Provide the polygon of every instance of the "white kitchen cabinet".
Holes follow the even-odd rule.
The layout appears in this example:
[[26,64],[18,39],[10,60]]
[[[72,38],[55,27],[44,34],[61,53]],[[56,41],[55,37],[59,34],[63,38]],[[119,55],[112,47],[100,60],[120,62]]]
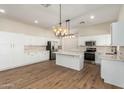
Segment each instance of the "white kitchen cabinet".
[[98,35],[100,36],[96,36],[96,45],[99,46],[110,46],[111,44],[111,35]]
[[43,46],[46,46],[47,44],[47,39],[43,37],[41,37],[41,42]]
[[46,41],[47,42],[45,38],[41,37],[31,36],[25,35],[25,39],[24,43],[25,41],[24,45],[33,45],[38,46],[36,45],[43,46],[47,45]]
[[45,45],[45,39],[41,37],[34,37],[33,40],[33,44],[31,45],[40,45],[38,46],[42,45],[40,46]]
[[43,61],[48,60],[49,60],[49,51],[44,51],[42,55],[43,55]]
[[124,46],[124,22],[119,22],[115,23],[112,23],[112,45],[117,46],[117,45],[122,46]]
[[56,64],[61,66],[73,69],[79,71],[82,69],[83,69],[84,65],[84,57],[83,53],[78,53],[74,52],[76,53],[72,52],[66,52],[62,51],[64,52],[56,52]]
[[30,64],[39,62],[44,61],[49,59],[49,51],[44,51],[34,52],[28,53],[24,53],[24,45],[43,45],[47,42],[44,42],[44,38],[40,37],[26,36],[23,34],[18,34],[7,32],[0,32],[0,71],[13,68],[21,66]]
[[56,38],[47,38],[47,41],[55,42],[59,45],[61,45],[60,39]]
[[11,42],[13,45],[12,49],[11,47],[12,53],[11,54],[13,57],[13,66],[17,67],[15,66],[21,66],[23,63],[25,59],[24,58],[24,35],[20,34],[12,34],[11,38]]
[[25,35],[24,37],[25,41],[24,39],[24,45],[32,45],[32,37],[27,35]]
[[95,64],[97,64],[101,65],[101,55],[103,54],[96,52],[95,55]]
[[[6,33],[0,32],[0,70],[2,70],[6,68],[10,67],[12,60],[12,58],[10,54],[12,53],[11,49],[12,47],[12,43],[11,45],[10,40],[9,33]],[[6,34],[6,35],[5,36],[5,34]]]
[[55,40],[57,45],[59,46],[63,45],[61,43],[61,40],[59,39],[57,39]]
[[81,46],[85,46],[85,42],[88,41],[95,41],[97,40],[93,37],[95,36],[82,36],[84,37],[79,37],[78,40],[78,45]]
[[0,54],[1,58],[0,56],[0,70],[8,69],[14,67],[21,65],[23,61],[24,48],[23,41],[24,41],[22,36],[24,35],[19,35],[11,33],[5,32],[0,32],[0,52],[1,50]]
[[101,64],[101,78],[104,79],[104,82],[112,84],[116,86],[118,86],[124,88],[124,61],[118,60],[106,60],[102,59]]
[[26,64],[30,64],[40,62],[42,62],[46,60],[49,60],[49,51],[40,51],[42,52],[37,52],[25,53],[25,62]]
[[78,40],[78,46],[85,46],[85,41],[84,37],[79,37]]
[[81,46],[85,46],[85,42],[88,41],[96,41],[96,46],[110,46],[111,44],[111,35],[109,34],[105,34],[107,35],[101,35],[91,36],[87,36],[79,37],[78,40],[78,45]]

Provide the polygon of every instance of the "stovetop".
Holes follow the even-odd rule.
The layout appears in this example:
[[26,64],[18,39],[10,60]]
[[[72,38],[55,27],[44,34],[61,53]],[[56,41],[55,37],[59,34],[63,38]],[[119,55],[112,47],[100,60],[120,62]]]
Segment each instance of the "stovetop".
[[94,53],[96,52],[89,52],[85,51],[84,53],[96,54]]
[[96,48],[87,48],[85,52],[96,52]]

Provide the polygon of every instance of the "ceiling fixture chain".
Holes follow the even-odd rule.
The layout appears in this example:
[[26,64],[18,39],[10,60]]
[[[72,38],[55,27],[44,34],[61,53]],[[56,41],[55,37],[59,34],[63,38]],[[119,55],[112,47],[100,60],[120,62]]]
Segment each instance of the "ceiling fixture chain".
[[60,7],[60,27],[62,23],[61,20],[61,11],[62,13],[61,8],[61,4],[59,5]]

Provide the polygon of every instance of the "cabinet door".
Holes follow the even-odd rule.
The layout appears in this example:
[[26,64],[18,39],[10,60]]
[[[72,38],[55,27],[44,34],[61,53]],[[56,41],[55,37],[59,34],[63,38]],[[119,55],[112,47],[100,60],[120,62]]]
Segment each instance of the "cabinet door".
[[3,44],[0,44],[0,70],[8,69],[11,68],[12,62],[12,57],[11,52],[12,54],[11,50],[12,52],[10,44],[6,43],[8,44],[4,43],[1,43]]
[[45,54],[45,60],[49,60],[49,51],[46,51]]
[[115,45],[124,46],[124,22],[119,22],[117,23],[113,23],[112,26],[112,45]]
[[26,35],[24,35],[24,45],[30,45],[31,43],[30,44],[31,40],[30,42],[30,37]]
[[11,68],[12,62],[11,64],[12,60],[12,54],[11,56],[12,50],[12,44],[10,42],[10,37],[9,33],[5,32],[0,32],[0,70],[3,70]]
[[41,39],[41,45],[46,46],[47,44],[47,39],[43,37]]
[[11,42],[13,47],[12,46],[12,51],[11,55],[13,56],[13,64],[12,62],[13,66],[19,66],[25,64],[25,62],[24,64],[25,60],[24,57],[25,59],[24,54],[24,35],[18,34],[13,34],[11,38]]
[[96,45],[99,46],[104,46],[105,44],[105,39],[103,35],[98,35],[100,36],[96,36]]
[[106,35],[102,35],[90,36],[79,37],[78,42],[79,47],[80,45],[84,46],[86,41],[96,41],[96,46],[107,46],[111,45],[111,35],[107,34]]
[[101,64],[101,53],[95,53],[95,63],[97,64]]
[[107,46],[111,45],[111,35],[105,35],[104,38],[105,40],[104,45],[109,45]]

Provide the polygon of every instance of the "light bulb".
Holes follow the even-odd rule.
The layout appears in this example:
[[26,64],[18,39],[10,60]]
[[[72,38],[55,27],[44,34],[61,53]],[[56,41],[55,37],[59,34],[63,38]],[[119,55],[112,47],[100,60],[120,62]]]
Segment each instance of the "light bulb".
[[65,32],[65,35],[67,35],[67,32]]
[[57,32],[57,29],[54,29],[54,32]]
[[62,31],[62,28],[59,28],[59,31]]
[[66,31],[68,30],[64,29],[64,33],[68,32]]
[[74,38],[76,36],[73,35],[72,37]]

